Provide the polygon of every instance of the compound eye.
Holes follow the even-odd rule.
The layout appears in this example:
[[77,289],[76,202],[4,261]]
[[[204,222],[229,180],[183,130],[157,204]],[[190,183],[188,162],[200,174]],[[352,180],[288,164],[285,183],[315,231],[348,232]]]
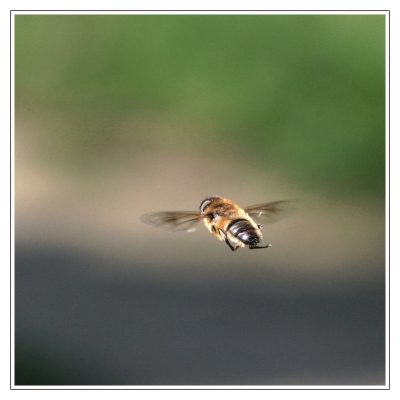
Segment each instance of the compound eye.
[[210,204],[213,201],[214,197],[210,198],[208,198],[204,200],[203,201],[200,206],[200,214],[204,214],[206,209]]

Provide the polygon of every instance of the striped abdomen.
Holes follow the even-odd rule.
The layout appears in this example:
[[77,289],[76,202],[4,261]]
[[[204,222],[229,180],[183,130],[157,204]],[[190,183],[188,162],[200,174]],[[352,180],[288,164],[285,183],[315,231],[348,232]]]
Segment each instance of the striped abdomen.
[[242,242],[246,245],[255,246],[260,242],[260,236],[257,230],[248,220],[244,219],[237,219],[228,224],[227,231],[236,238]]

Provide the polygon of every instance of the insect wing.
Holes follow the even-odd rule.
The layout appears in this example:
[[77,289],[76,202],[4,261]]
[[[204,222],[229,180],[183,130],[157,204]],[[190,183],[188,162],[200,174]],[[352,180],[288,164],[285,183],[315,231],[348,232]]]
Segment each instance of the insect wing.
[[268,203],[260,204],[248,207],[245,210],[249,216],[258,219],[263,220],[269,223],[275,222],[282,217],[286,215],[290,208],[290,202],[286,201],[277,201]]
[[203,217],[196,212],[159,212],[157,213],[153,213],[145,214],[140,217],[141,221],[146,224],[163,230],[172,232],[181,231],[193,232],[196,228],[196,225]]

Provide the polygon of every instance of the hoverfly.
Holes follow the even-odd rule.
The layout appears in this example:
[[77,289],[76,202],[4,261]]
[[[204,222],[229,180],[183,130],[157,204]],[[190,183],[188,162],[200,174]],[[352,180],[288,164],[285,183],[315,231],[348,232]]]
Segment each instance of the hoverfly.
[[145,214],[141,216],[141,221],[149,225],[165,230],[173,232],[178,231],[185,231],[190,232],[194,231],[198,222],[203,221],[207,229],[220,240],[225,242],[233,252],[242,247],[248,246],[251,249],[258,249],[271,247],[273,245],[260,246],[259,244],[262,238],[261,225],[255,223],[253,218],[257,218],[272,221],[285,207],[288,201],[278,201],[242,208],[234,202],[230,200],[216,196],[204,199],[200,205],[199,212],[161,212]]

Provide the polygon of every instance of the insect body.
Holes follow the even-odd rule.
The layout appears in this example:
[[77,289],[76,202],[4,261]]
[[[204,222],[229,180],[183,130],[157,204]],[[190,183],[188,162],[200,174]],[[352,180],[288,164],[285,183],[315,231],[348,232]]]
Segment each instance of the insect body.
[[220,240],[225,241],[232,251],[236,251],[238,248],[247,246],[251,249],[269,248],[271,244],[264,246],[258,246],[262,238],[261,226],[255,223],[253,218],[271,220],[281,212],[287,202],[283,201],[272,202],[248,207],[244,209],[232,201],[218,196],[215,196],[204,199],[200,206],[199,212],[163,212],[146,214],[141,217],[142,222],[169,231],[193,231],[199,221],[203,221],[208,230]]

